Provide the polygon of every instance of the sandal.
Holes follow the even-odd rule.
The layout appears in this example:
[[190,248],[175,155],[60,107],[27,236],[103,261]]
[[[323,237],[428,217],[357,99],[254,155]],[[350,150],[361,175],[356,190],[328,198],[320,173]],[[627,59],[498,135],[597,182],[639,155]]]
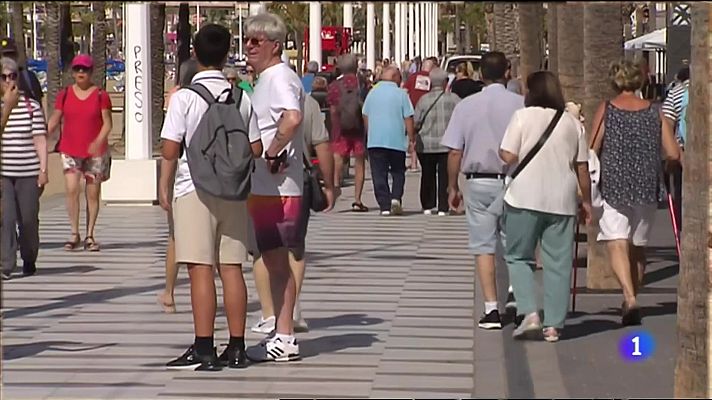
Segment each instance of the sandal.
[[370,210],[362,203],[358,202],[354,202],[353,204],[352,202],[352,211],[355,212],[367,212]]
[[78,233],[72,233],[72,238],[76,240],[74,240],[68,241],[64,243],[64,247],[65,251],[72,251],[78,248],[81,242],[80,234]]
[[98,244],[93,237],[94,236],[87,236],[85,239],[84,246],[85,250],[87,250],[91,252],[96,252],[100,251],[100,248]]

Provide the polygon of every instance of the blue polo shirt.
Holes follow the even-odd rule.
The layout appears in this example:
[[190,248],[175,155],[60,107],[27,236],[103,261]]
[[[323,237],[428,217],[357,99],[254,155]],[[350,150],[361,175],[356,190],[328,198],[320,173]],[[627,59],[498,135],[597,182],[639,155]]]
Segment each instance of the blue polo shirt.
[[368,138],[367,142],[368,148],[385,148],[405,152],[409,148],[404,119],[413,116],[414,110],[407,93],[393,82],[387,81],[381,81],[378,85],[374,86],[366,97],[362,112],[368,119]]

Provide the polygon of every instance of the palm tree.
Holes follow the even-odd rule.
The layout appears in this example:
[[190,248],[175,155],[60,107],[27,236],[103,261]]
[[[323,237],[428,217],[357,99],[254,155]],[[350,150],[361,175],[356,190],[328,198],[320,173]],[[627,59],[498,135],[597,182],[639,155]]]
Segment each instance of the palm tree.
[[18,49],[18,58],[17,60],[19,65],[25,65],[27,60],[26,49],[26,44],[24,26],[24,21],[23,2],[10,2],[11,8],[10,10],[11,14],[11,26],[12,36]]
[[519,32],[517,30],[517,23],[518,13],[513,3],[502,3],[498,2],[494,4],[494,24],[495,38],[494,49],[503,52],[507,58],[516,66],[515,59],[517,55],[518,41]]
[[583,26],[583,4],[575,2],[567,2],[559,5],[557,12],[558,38],[558,72],[565,98],[567,101],[582,102],[584,97],[583,76],[583,41],[584,37]]
[[59,65],[60,59],[60,10],[61,6],[58,2],[50,1],[46,1],[45,6],[47,21],[45,29],[45,39],[47,67],[47,115],[50,115],[54,107],[56,95],[62,87],[61,72]]
[[558,20],[557,16],[558,10],[558,4],[550,1],[547,5],[547,12],[546,16],[547,28],[548,64],[548,70],[558,74]]
[[520,22],[519,26],[520,54],[520,70],[521,76],[525,79],[529,74],[539,70],[542,64],[542,50],[541,46],[543,38],[542,26],[543,10],[543,4],[539,2],[529,2],[527,3],[519,3],[519,16]]
[[165,47],[164,30],[166,19],[166,5],[162,2],[151,3],[150,10],[151,25],[150,29],[151,65],[152,70],[151,73],[152,79],[151,86],[152,108],[152,123],[153,127],[152,138],[153,148],[158,150],[160,141],[160,130],[163,123],[163,118],[165,72]]
[[[623,54],[623,27],[621,17],[621,3],[591,2],[585,4],[583,11],[583,46],[577,45],[583,48],[583,79],[584,87],[580,98],[578,92],[579,88],[571,85],[574,76],[571,72],[579,73],[570,65],[559,64],[561,71],[566,67],[569,72],[566,76],[568,88],[567,99],[574,99],[578,102],[582,102],[582,111],[586,118],[586,128],[589,137],[593,134],[592,123],[594,113],[601,102],[611,97],[612,93],[608,77],[608,69],[611,63],[622,58]],[[605,246],[595,241],[599,231],[598,224],[595,220],[588,228],[588,252],[587,287],[593,289],[612,289],[620,287],[610,266]],[[562,46],[559,59],[560,63],[567,50]],[[606,29],[601,29],[601,21],[605,21]],[[559,25],[560,33],[564,30]],[[568,62],[574,61],[567,57]]]
[[[297,70],[302,72],[304,63],[303,60],[304,56],[303,52],[304,34],[305,27],[308,27],[308,19],[304,17],[308,14],[308,5],[304,3],[281,3],[273,2],[268,5],[268,11],[276,14],[280,16],[286,24],[288,32],[294,37],[295,43],[297,50]],[[356,10],[354,10],[354,20],[356,16]],[[354,21],[354,26],[358,26],[355,20]]]
[[91,52],[94,63],[94,69],[92,77],[94,83],[103,89],[106,87],[106,58],[107,54],[106,45],[107,28],[106,19],[106,2],[98,1],[100,2],[92,2],[93,16],[93,23],[94,33],[91,46]]
[[691,80],[688,116],[691,125],[688,131],[683,180],[683,222],[684,228],[678,292],[677,333],[678,351],[675,370],[674,397],[679,398],[709,398],[710,373],[709,369],[709,309],[708,305],[710,281],[709,252],[706,241],[710,227],[709,213],[710,195],[710,136],[711,126],[710,103],[712,95],[709,88],[709,74],[712,69],[712,63],[709,58],[712,47],[709,33],[712,28],[712,5],[705,2],[692,4],[691,61]]
[[62,85],[69,85],[72,81],[70,64],[75,54],[75,48],[73,38],[73,30],[71,18],[71,7],[69,2],[60,2],[60,53],[62,68]]

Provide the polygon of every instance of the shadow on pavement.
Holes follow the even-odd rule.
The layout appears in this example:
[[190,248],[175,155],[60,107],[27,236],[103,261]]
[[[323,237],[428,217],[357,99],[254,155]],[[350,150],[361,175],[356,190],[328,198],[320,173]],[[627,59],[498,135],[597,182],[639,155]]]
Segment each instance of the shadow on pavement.
[[78,352],[94,350],[117,345],[114,343],[104,344],[78,348],[63,348],[57,346],[77,346],[82,344],[81,342],[61,341],[45,341],[41,342],[13,345],[3,345],[3,360],[6,361],[18,359],[35,356],[45,351]]
[[332,327],[345,326],[367,326],[376,325],[385,322],[382,318],[377,318],[369,317],[365,314],[345,314],[332,317],[318,318],[306,318],[311,330],[320,329],[324,329]]
[[356,348],[369,348],[375,343],[380,341],[375,334],[363,333],[346,334],[327,336],[300,341],[300,352],[303,358],[307,358],[314,357],[320,354],[336,352],[342,350]]
[[64,267],[59,267],[47,268],[42,266],[38,267],[36,275],[42,276],[47,275],[74,274],[84,274],[93,272],[99,270],[99,268],[93,266],[87,265],[76,265],[72,266]]
[[[167,241],[163,240],[158,240],[134,242],[107,243],[100,241],[97,236],[97,240],[100,246],[101,250],[113,250],[132,249],[149,248],[154,249],[158,248],[159,249],[165,247]],[[44,242],[40,244],[40,249],[45,250],[50,250],[63,249],[65,242]],[[76,252],[82,252],[84,242],[82,237],[82,242]],[[72,254],[74,252],[67,252],[68,254]]]
[[[620,308],[609,308],[608,310],[596,313],[590,313],[582,312],[570,313],[568,317],[569,320],[583,317],[601,315],[615,316],[616,320],[606,319],[587,319],[575,324],[567,324],[563,331],[562,340],[571,340],[612,330],[620,330],[624,328],[621,324],[619,319],[620,313]],[[643,319],[643,328],[645,325],[645,319],[649,317],[668,315],[677,313],[677,302],[662,302],[652,307],[641,307],[641,312]]]

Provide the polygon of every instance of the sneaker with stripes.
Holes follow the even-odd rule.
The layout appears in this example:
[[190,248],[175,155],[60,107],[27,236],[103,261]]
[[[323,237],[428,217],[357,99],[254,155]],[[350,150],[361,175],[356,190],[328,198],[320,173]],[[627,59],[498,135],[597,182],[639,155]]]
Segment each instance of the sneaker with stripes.
[[296,361],[301,358],[297,341],[295,337],[285,338],[280,335],[276,335],[260,342],[258,345],[247,348],[247,357],[254,362],[265,362],[269,361],[282,362]]

